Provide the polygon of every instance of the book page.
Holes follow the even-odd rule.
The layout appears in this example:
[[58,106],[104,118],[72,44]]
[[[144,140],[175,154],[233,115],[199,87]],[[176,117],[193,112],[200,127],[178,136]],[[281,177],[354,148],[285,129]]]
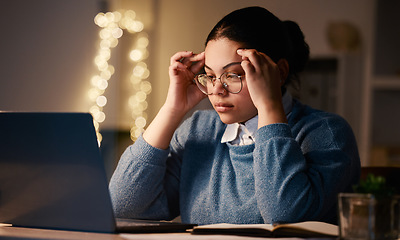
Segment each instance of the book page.
[[192,233],[197,234],[223,234],[238,235],[274,237],[316,237],[331,236],[335,237],[338,236],[338,226],[322,222],[316,222],[311,221],[307,222],[294,223],[277,225],[274,226],[270,224],[230,224],[226,223],[216,224],[197,226],[192,230]]
[[294,223],[288,224],[284,224],[275,226],[274,231],[278,231],[278,229],[281,229],[281,231],[287,231],[296,233],[305,232],[309,232],[310,234],[315,236],[313,233],[324,235],[334,236],[338,236],[338,234],[339,230],[337,225],[330,224],[322,222],[313,221],[310,221],[306,222]]
[[223,223],[219,224],[203,225],[194,227],[191,232],[193,234],[217,234],[230,235],[249,236],[268,237],[272,237],[272,232],[273,226],[269,224],[232,224]]
[[307,237],[317,237],[330,236],[335,237],[339,235],[339,227],[335,225],[327,223],[322,222],[308,221],[310,222],[305,222],[285,224],[275,226],[274,230],[275,236],[286,236]]
[[272,231],[274,228],[275,227],[270,224],[236,224],[222,223],[218,223],[220,224],[216,224],[204,225],[196,226],[195,229],[263,229],[267,231]]

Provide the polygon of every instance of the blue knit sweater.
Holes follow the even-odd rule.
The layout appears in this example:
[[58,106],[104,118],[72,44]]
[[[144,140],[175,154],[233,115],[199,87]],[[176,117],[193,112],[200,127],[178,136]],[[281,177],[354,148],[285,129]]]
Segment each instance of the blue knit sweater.
[[148,144],[140,137],[122,156],[110,182],[110,190],[116,217],[148,219],[172,219],[180,214],[183,222],[206,224],[225,222],[234,223],[276,223],[315,220],[336,223],[336,214],[337,193],[351,190],[351,186],[359,180],[360,162],[356,142],[351,129],[344,119],[336,115],[316,110],[295,101],[294,105],[287,124],[271,124],[256,130],[255,144],[240,146],[220,142],[226,126],[221,122],[216,112],[212,110],[198,111],[178,128],[167,150],[156,149]]

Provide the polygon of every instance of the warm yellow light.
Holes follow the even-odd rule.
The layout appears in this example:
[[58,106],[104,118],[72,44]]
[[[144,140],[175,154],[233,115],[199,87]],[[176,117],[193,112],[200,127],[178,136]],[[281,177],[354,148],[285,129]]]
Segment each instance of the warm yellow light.
[[143,55],[142,51],[138,50],[140,49],[136,49],[130,52],[130,59],[134,61],[138,61],[141,60]]
[[115,19],[115,16],[113,12],[107,12],[105,15],[105,16],[107,19],[109,23],[113,23]]
[[142,131],[139,127],[138,129],[134,130],[134,135],[132,137],[137,139],[142,133]]
[[108,63],[111,57],[111,49],[118,45],[118,39],[122,37],[125,29],[131,33],[139,34],[135,44],[129,55],[130,59],[135,63],[130,77],[130,81],[135,92],[128,100],[128,105],[131,109],[134,124],[131,127],[131,137],[133,141],[140,135],[147,122],[147,115],[144,111],[148,108],[148,104],[146,101],[147,96],[151,91],[151,83],[143,80],[149,77],[150,72],[143,60],[147,59],[149,54],[147,48],[149,44],[148,34],[142,33],[144,26],[142,22],[136,19],[136,13],[132,10],[119,11],[103,13],[99,13],[95,16],[94,21],[101,29],[99,32],[99,48],[97,56],[93,59],[99,73],[91,78],[91,82],[92,88],[87,92],[90,99],[94,104],[89,111],[93,116],[99,144],[103,138],[99,132],[99,124],[105,120],[106,116],[102,109],[107,105],[107,99],[104,94],[109,85],[110,80],[115,71],[114,67]]
[[106,117],[104,113],[105,112],[103,112],[99,111],[101,112],[96,112],[93,116],[95,121],[99,122],[97,123],[102,123],[105,119]]
[[101,39],[105,40],[111,38],[112,36],[111,30],[109,28],[105,28],[101,30],[99,34]]
[[136,117],[135,124],[138,128],[144,128],[146,124],[146,119],[142,117],[138,117],[137,119]]
[[88,95],[91,101],[96,101],[97,97],[102,94],[101,91],[97,90],[99,89],[93,88],[89,90]]
[[111,77],[113,73],[112,72],[108,70],[110,68],[110,64],[109,67],[107,70],[105,70],[100,73],[100,77],[105,80],[109,80]]
[[115,48],[118,44],[118,39],[114,38],[110,39],[110,46],[111,48]]
[[108,22],[107,18],[106,18],[104,13],[100,13],[96,15],[94,20],[95,24],[99,26],[100,27],[105,28],[103,27],[107,26]]
[[135,11],[131,10],[127,10],[124,15],[126,15],[124,16],[128,19],[134,19],[136,18],[136,14]]
[[147,67],[144,63],[140,62],[140,63],[136,65],[136,66],[133,70],[133,75],[140,78],[143,78],[144,74],[145,75],[147,68]]
[[140,48],[146,48],[148,46],[149,42],[148,38],[144,36],[140,37],[137,41],[137,46]]
[[107,39],[103,40],[100,42],[100,49],[109,49],[111,45],[111,41]]
[[104,107],[107,103],[107,98],[104,96],[99,96],[96,100],[97,105],[101,107]]
[[133,21],[128,30],[130,30],[136,32],[141,32],[143,30],[144,26],[142,22],[138,21]]
[[122,37],[123,33],[122,29],[120,28],[114,28],[112,31],[112,35],[114,38],[118,38]]
[[108,86],[108,81],[104,79],[100,79],[97,86],[100,90],[105,90]]
[[92,106],[89,111],[91,114],[96,114],[102,110],[98,107],[100,106],[95,105],[97,106]]
[[99,59],[103,60],[103,61],[105,60],[106,61],[110,59],[111,55],[111,50],[108,48],[103,48],[99,50]]
[[93,120],[93,123],[96,130],[97,133],[99,129],[99,123],[97,121]]
[[152,88],[150,82],[146,81],[142,81],[140,84],[140,87],[141,91],[146,92],[144,93],[149,94],[151,92]]
[[91,79],[91,82],[92,86],[96,86],[98,81],[99,81],[100,78],[97,74],[95,77],[94,75]]

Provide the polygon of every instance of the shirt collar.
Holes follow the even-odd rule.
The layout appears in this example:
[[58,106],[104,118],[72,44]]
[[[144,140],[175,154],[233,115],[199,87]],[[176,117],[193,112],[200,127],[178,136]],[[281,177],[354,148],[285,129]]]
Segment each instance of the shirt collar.
[[[234,144],[240,144],[242,141],[241,137],[245,134],[249,135],[254,142],[254,135],[258,128],[258,115],[255,116],[243,124],[236,123],[230,124],[228,124],[223,135],[221,139],[221,143],[231,142]],[[282,101],[284,109],[286,115],[287,117],[290,113],[292,109],[292,105],[293,99],[289,91],[286,91],[282,98]]]

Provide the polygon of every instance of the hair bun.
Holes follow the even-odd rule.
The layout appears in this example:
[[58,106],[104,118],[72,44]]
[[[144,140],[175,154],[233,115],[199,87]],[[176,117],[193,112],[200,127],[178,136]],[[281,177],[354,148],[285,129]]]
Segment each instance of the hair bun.
[[288,20],[284,21],[283,21],[288,33],[292,47],[292,49],[289,64],[291,68],[290,72],[291,72],[295,74],[299,72],[303,71],[309,59],[309,52],[310,52],[308,44],[305,42],[304,35],[299,26],[296,22]]

